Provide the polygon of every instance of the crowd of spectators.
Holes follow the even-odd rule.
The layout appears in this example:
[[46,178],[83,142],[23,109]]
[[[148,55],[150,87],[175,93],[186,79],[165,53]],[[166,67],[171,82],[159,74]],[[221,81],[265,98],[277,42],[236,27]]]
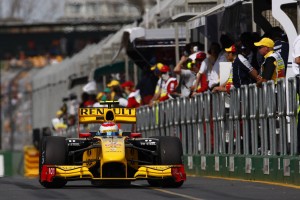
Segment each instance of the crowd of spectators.
[[[220,36],[220,43],[216,42],[212,42],[207,53],[198,50],[198,46],[191,46],[191,51],[188,53],[184,52],[180,60],[173,68],[163,63],[157,63],[151,67],[150,73],[157,77],[156,87],[153,94],[143,95],[141,84],[136,84],[131,81],[127,81],[120,83],[120,81],[113,79],[107,84],[103,91],[97,91],[96,83],[92,81],[83,88],[81,103],[77,103],[79,107],[100,107],[99,101],[104,101],[108,100],[119,101],[121,106],[132,108],[136,108],[142,105],[146,105],[153,106],[155,103],[179,97],[191,97],[199,93],[207,91],[216,92],[226,92],[229,96],[231,87],[239,88],[242,85],[255,83],[259,88],[265,82],[272,80],[276,83],[279,78],[285,77],[285,72],[287,60],[286,51],[288,45],[284,32],[278,28],[274,28],[268,33],[261,37],[257,37],[256,33],[243,33],[240,37],[238,41],[234,41],[227,35]],[[223,71],[221,63],[226,62],[230,63],[230,72],[225,82],[220,83],[220,75]]]
[[53,40],[49,46],[48,48],[46,45],[39,44],[32,40],[29,40],[26,45],[22,46],[19,46],[16,51],[7,51],[2,54],[4,55],[1,59],[3,66],[4,69],[7,70],[14,68],[31,68],[29,67],[41,68],[48,65],[55,64],[60,62],[64,59],[65,55],[62,50],[62,46],[60,40]]
[[2,55],[1,56],[1,64],[3,69],[7,70],[16,68],[29,67],[41,68],[45,66],[60,63],[65,57],[70,56],[78,52],[84,48],[88,44],[97,42],[98,41],[91,38],[84,39],[82,38],[72,40],[62,36],[48,41],[47,42],[38,40],[30,39],[19,44],[15,47],[10,47],[11,49],[2,47],[0,51]]

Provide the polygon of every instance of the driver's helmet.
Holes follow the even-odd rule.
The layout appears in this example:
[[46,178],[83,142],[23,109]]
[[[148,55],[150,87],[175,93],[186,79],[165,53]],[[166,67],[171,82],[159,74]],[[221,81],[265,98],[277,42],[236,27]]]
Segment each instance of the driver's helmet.
[[98,133],[101,136],[119,136],[119,129],[117,125],[113,122],[104,122],[100,127]]

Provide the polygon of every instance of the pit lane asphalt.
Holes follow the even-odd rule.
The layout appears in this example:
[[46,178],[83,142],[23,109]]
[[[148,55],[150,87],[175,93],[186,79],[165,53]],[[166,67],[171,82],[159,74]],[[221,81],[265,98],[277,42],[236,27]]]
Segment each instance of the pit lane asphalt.
[[252,182],[232,180],[226,180],[213,178],[189,177],[182,187],[178,188],[159,188],[149,187],[146,181],[134,181],[130,187],[96,187],[91,185],[89,181],[75,181],[69,182],[64,188],[58,189],[46,189],[41,186],[36,178],[32,179],[21,177],[2,177],[0,180],[0,200],[39,200],[43,199],[50,200],[57,199],[66,200],[70,199],[75,200],[94,200],[104,199],[125,200],[129,199],[140,200],[154,200],[177,199],[204,200],[280,200],[288,199],[289,200],[300,199],[300,188],[295,188]]

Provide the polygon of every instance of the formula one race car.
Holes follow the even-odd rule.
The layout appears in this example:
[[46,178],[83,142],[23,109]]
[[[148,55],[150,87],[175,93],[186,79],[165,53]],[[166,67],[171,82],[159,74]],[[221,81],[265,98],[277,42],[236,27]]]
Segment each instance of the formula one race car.
[[[107,107],[91,108],[79,108],[79,138],[69,138],[57,136],[52,136],[44,137],[40,146],[40,160],[39,168],[40,172],[39,181],[41,185],[47,188],[59,188],[65,186],[68,181],[79,180],[90,180],[93,185],[99,186],[109,184],[128,185],[133,181],[140,179],[147,180],[151,186],[174,187],[180,187],[186,179],[182,158],[183,153],[180,139],[176,137],[166,136],[158,136],[146,138],[142,138],[140,133],[122,132],[118,130],[118,123],[132,124],[136,122],[136,112],[135,108],[117,108],[118,102],[102,102]],[[82,132],[82,127],[87,127],[95,122],[100,128],[98,131]]]

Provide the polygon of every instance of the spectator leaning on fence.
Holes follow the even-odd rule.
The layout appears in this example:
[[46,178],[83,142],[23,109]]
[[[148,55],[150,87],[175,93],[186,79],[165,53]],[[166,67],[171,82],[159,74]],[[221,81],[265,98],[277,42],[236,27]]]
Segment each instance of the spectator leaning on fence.
[[159,101],[163,101],[174,98],[174,96],[177,96],[176,91],[175,91],[178,85],[178,82],[176,78],[175,77],[171,77],[169,73],[170,73],[170,69],[169,66],[165,65],[160,70],[162,74],[161,77],[164,83],[165,83],[161,89],[161,91]]
[[285,66],[285,74],[287,70],[288,57],[289,53],[289,43],[285,40],[287,39],[286,35],[282,29],[280,27],[276,26],[276,27],[271,28],[270,32],[271,38],[274,42],[274,51],[278,52],[281,56],[284,62]]
[[[186,56],[182,56],[181,59],[174,69],[174,73],[179,74],[180,76],[181,82],[180,80],[181,86],[180,84],[181,90],[181,96],[188,97],[191,95],[191,88],[196,78],[196,75],[199,70],[199,68],[200,66],[198,61],[196,64],[197,56],[199,57],[198,60],[202,58],[201,62],[207,56],[201,56],[201,53],[205,55],[205,53],[201,52],[198,53],[197,54],[195,60],[189,59],[188,60]],[[182,69],[184,66],[185,64],[186,69]]]
[[[200,78],[199,82],[196,86],[197,78],[197,76],[195,79],[193,83],[193,86],[189,89],[191,89],[191,92],[192,96],[196,94],[196,93],[200,93],[204,92],[208,90],[208,82],[206,73],[205,73],[200,76]],[[198,52],[200,53],[197,53],[195,61],[195,65],[197,70],[198,73],[202,64],[206,58],[206,53],[202,52]]]
[[245,45],[241,43],[237,45],[237,48],[238,54],[232,65],[233,66],[232,70],[233,78],[233,84],[235,88],[240,88],[242,84],[243,85],[246,85],[257,82],[261,79],[261,77],[256,69],[251,65],[249,55],[251,55],[251,50],[250,48],[245,46]]
[[[223,84],[219,86],[214,87],[212,91],[213,92],[217,92],[217,91],[230,93],[230,90],[232,86],[232,67],[231,67],[229,76],[226,82]],[[235,45],[230,46],[232,47],[226,48],[225,49],[227,56],[227,61],[229,62],[233,62],[235,60],[236,56],[236,49]]]
[[278,52],[273,52],[274,43],[272,39],[264,37],[266,38],[262,38],[259,42],[254,43],[254,45],[258,47],[259,50],[258,50],[260,54],[264,56],[264,60],[261,67],[262,71],[262,79],[261,79],[256,83],[259,87],[263,82],[267,82],[268,80],[272,80],[276,83],[279,78],[284,78],[285,76],[285,67],[284,62],[282,58]]
[[[208,57],[204,59],[199,70],[197,74],[196,80],[193,86],[193,88],[197,88],[200,82],[201,78],[201,76],[206,75],[208,81],[210,80],[209,77],[211,74],[212,69],[218,57],[221,50],[221,48],[219,44],[214,42],[211,45],[209,50],[208,51]],[[217,81],[219,81],[218,79]]]
[[134,83],[131,81],[127,81],[121,84],[122,89],[123,88],[127,95],[127,102],[126,107],[131,108],[136,108],[140,106],[141,102],[140,90],[139,89],[135,89]]
[[222,34],[220,38],[221,49],[219,50],[217,58],[211,69],[208,70],[208,75],[209,87],[211,91],[214,87],[219,86],[220,82],[220,75],[219,77],[220,72],[219,67],[220,69],[220,63],[222,62],[226,62],[227,60],[226,55],[225,48],[229,48],[234,43],[228,35],[224,34]]

